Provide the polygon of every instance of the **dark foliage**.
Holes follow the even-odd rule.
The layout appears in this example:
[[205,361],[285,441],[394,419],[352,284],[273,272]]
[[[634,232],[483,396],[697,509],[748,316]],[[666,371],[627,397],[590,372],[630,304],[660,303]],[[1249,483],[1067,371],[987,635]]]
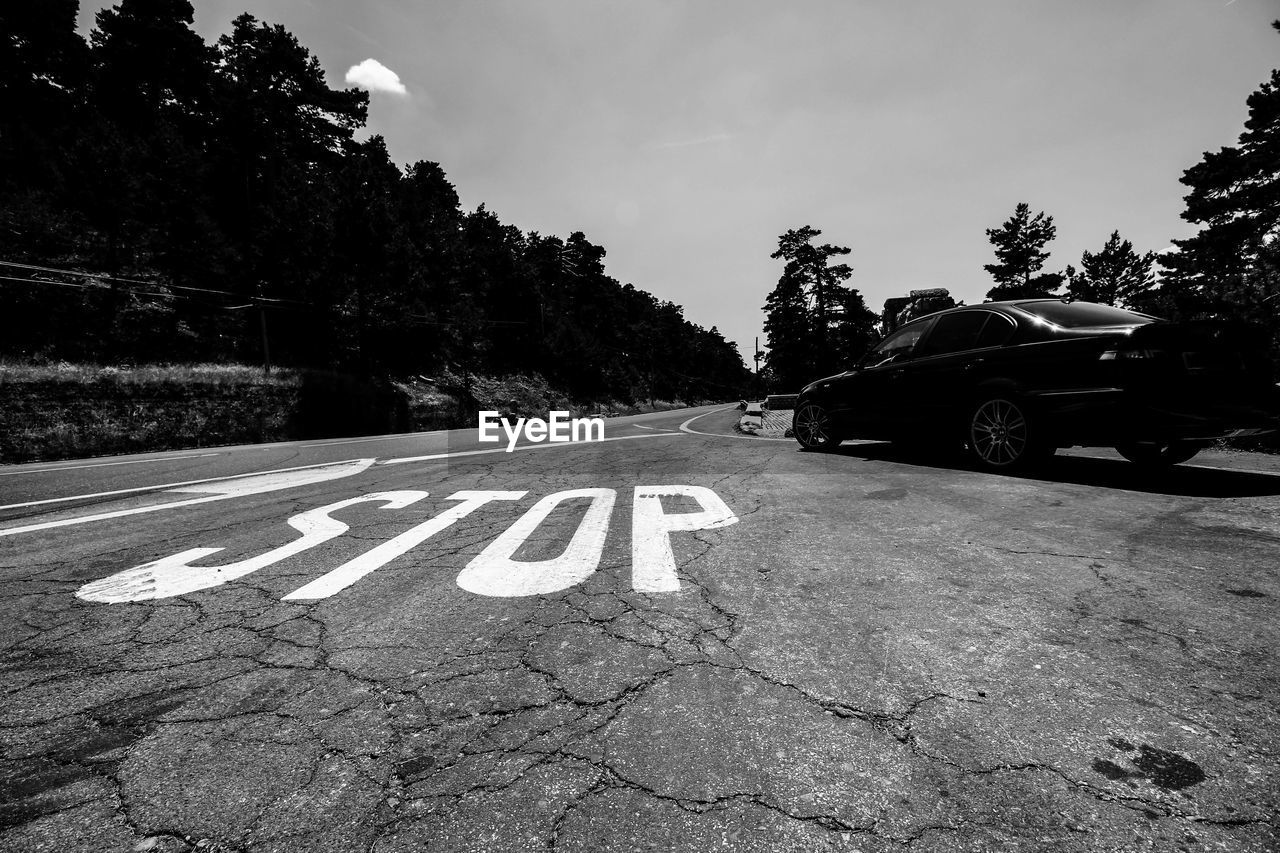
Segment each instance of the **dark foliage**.
[[787,261],[776,288],[767,296],[765,328],[769,346],[766,362],[770,388],[780,393],[793,393],[813,379],[848,369],[874,342],[876,315],[867,308],[859,291],[843,286],[853,271],[848,264],[830,264],[831,258],[850,254],[850,248],[829,244],[813,245],[822,232],[807,225],[779,236],[778,248],[770,257]]
[[242,14],[213,46],[193,32],[190,0],[125,0],[99,14],[88,42],[75,32],[76,0],[0,4],[0,248],[0,357],[110,362],[253,361],[263,357],[264,325],[273,363],[400,377],[453,370],[475,373],[540,373],[578,398],[736,398],[749,376],[733,343],[684,319],[681,309],[607,275],[604,249],[577,232],[564,239],[519,231],[482,207],[467,214],[439,164],[423,161],[402,169],[391,161],[382,138],[356,139],[368,112],[365,92],[330,87],[316,57],[285,29]]
[[1130,241],[1120,239],[1119,231],[1114,231],[1098,253],[1086,251],[1082,254],[1080,270],[1068,266],[1066,292],[1073,299],[1134,309],[1146,300],[1154,286],[1154,253],[1137,254]]
[[[1193,237],[1173,240],[1176,250],[1160,255],[1161,286],[1145,300],[1146,311],[1181,318],[1216,317],[1246,320],[1265,325],[1271,333],[1272,355],[1280,355],[1280,68],[1247,98],[1248,118],[1236,146],[1205,153],[1201,161],[1185,171],[1180,181],[1189,188],[1183,219],[1201,227]],[[1280,20],[1271,25],[1280,32]]]
[[994,248],[997,263],[983,265],[997,284],[985,295],[988,301],[1049,296],[1062,285],[1063,276],[1055,274],[1039,274],[1049,254],[1044,247],[1057,235],[1052,217],[1040,212],[1033,217],[1027,203],[1018,203],[1012,216],[998,228],[987,229],[986,233]]

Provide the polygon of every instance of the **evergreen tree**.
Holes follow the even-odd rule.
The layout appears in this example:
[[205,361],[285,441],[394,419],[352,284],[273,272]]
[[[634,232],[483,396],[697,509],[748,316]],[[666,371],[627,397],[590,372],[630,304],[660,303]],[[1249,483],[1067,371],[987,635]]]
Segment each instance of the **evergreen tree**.
[[838,369],[848,369],[863,356],[877,340],[876,327],[878,316],[867,307],[861,293],[856,288],[842,288],[839,292],[841,299],[835,330],[836,336],[835,347],[839,360]]
[[996,286],[989,290],[986,297],[988,301],[1046,296],[1061,285],[1063,277],[1053,274],[1037,275],[1050,255],[1044,248],[1057,234],[1053,219],[1041,212],[1032,217],[1027,203],[1018,203],[1012,216],[998,228],[987,229],[986,234],[993,245],[997,262],[983,266],[996,282]]
[[339,165],[354,150],[353,133],[365,123],[368,94],[355,89],[331,90],[317,58],[283,27],[260,22],[244,13],[218,41],[216,145],[212,149],[216,218],[229,234],[239,256],[238,273],[232,283],[251,295],[261,285],[280,295],[305,298],[323,270],[333,246],[333,221]]
[[850,248],[830,244],[814,245],[812,241],[823,233],[807,225],[799,229],[791,229],[779,237],[778,249],[770,256],[775,259],[785,259],[784,277],[792,277],[806,289],[811,312],[809,327],[810,368],[819,373],[830,373],[844,368],[846,357],[842,344],[844,334],[839,327],[844,320],[844,310],[848,298],[842,285],[853,274],[849,264],[831,264],[831,258],[850,254]]
[[[267,316],[273,362],[395,375],[539,372],[579,399],[726,399],[745,390],[750,377],[734,344],[684,318],[681,308],[607,275],[604,250],[578,231],[563,239],[523,233],[484,208],[461,214],[457,193],[437,164],[422,161],[401,172],[379,136],[356,142],[367,111],[367,93],[329,88],[317,59],[285,29],[242,14],[213,48],[193,32],[191,0],[125,0],[99,13],[91,47],[75,32],[75,0],[46,0],[40,3],[0,5],[0,211],[4,259],[58,267],[59,287],[35,270],[20,273],[32,280],[0,288],[0,356],[128,362],[173,359],[256,360],[261,357],[260,314]],[[835,323],[841,314],[826,273],[815,284]]]
[[777,388],[794,392],[815,377],[813,362],[813,343],[809,307],[803,281],[788,264],[777,285],[766,299],[764,328],[768,343],[768,351],[765,357],[765,364]]
[[[1275,71],[1247,100],[1249,115],[1236,146],[1205,153],[1201,161],[1184,172],[1181,182],[1190,188],[1182,218],[1202,228],[1192,237],[1172,241],[1178,250],[1159,256],[1163,270],[1158,297],[1164,309],[1179,316],[1220,316],[1265,323],[1273,330],[1280,329],[1280,282],[1276,275],[1275,259],[1280,236],[1280,68]],[[1276,332],[1274,347],[1280,355],[1280,332]],[[1280,32],[1280,20],[1271,25]]]
[[1103,247],[1098,253],[1086,251],[1082,254],[1080,270],[1068,267],[1067,293],[1074,299],[1128,308],[1133,308],[1143,301],[1154,285],[1153,267],[1155,256],[1151,251],[1138,256],[1129,240],[1121,240],[1118,231],[1114,231]]
[[66,151],[80,130],[78,121],[88,63],[88,48],[76,31],[77,0],[45,0],[39,3],[0,3],[0,127],[0,246],[9,260],[60,259],[66,255],[65,236],[76,229],[72,200],[79,191],[75,178],[67,173]]

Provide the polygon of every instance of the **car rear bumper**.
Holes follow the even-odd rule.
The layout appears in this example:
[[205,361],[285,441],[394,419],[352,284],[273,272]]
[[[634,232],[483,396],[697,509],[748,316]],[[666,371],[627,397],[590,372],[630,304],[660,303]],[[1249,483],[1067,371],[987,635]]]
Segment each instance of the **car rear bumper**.
[[1034,394],[1038,409],[1059,444],[1111,445],[1129,441],[1211,440],[1269,433],[1280,430],[1280,388],[1262,388],[1248,394],[1232,394],[1229,399],[1207,395],[1167,395],[1155,397],[1119,388],[1096,388]]

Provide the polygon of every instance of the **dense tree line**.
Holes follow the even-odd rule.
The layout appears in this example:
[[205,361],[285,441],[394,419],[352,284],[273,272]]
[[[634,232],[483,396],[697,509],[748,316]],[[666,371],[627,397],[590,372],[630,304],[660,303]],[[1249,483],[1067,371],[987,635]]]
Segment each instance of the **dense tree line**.
[[286,30],[243,13],[212,46],[194,32],[190,0],[127,0],[101,12],[87,41],[75,31],[78,0],[0,5],[0,327],[0,356],[116,362],[259,360],[266,341],[275,362],[405,376],[451,369],[496,373],[537,371],[579,397],[724,397],[738,394],[748,376],[735,345],[683,318],[682,309],[607,275],[603,250],[577,231],[566,238],[521,232],[484,208],[465,212],[439,164],[422,160],[403,169],[392,162],[381,137],[358,138],[367,116],[368,94],[329,86],[316,58]]

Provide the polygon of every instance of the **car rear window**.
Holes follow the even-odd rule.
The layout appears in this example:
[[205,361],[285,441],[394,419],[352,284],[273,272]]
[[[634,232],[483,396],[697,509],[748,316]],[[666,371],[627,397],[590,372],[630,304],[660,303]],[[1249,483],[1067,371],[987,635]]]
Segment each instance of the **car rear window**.
[[918,357],[952,353],[977,348],[979,335],[990,312],[963,311],[954,313],[941,315],[937,320],[929,336],[915,352]]
[[1028,313],[1064,328],[1070,328],[1141,325],[1153,322],[1154,318],[1119,308],[1091,303],[1066,303],[1057,301],[1032,302],[1018,303],[1016,307]]
[[1013,335],[1017,328],[1013,320],[1003,315],[991,313],[979,336],[977,347],[982,348],[1000,346],[1006,343]]

